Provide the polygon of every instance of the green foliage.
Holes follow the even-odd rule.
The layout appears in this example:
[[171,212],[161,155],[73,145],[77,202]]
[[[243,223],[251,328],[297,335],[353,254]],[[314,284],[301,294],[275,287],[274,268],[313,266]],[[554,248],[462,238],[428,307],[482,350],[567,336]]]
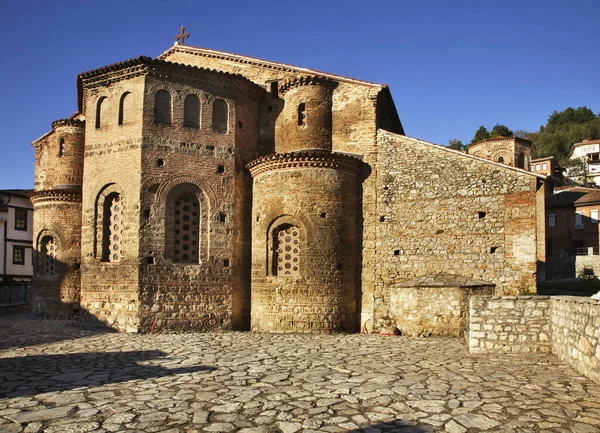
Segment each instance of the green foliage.
[[554,111],[549,117],[546,125],[541,126],[539,131],[533,138],[534,143],[532,149],[533,158],[537,158],[549,156],[553,156],[558,160],[561,165],[569,165],[568,160],[572,145],[587,139],[595,139],[600,138],[600,117],[596,116],[588,107],[580,107],[576,109],[569,107],[561,112]]
[[471,143],[473,143],[484,140],[488,138],[490,138],[490,134],[486,127],[482,125],[481,125],[475,134],[471,141]]
[[495,137],[499,136],[506,137],[513,137],[513,131],[504,125],[499,124],[497,123],[493,128],[490,133],[490,137]]
[[464,151],[465,147],[461,140],[455,138],[450,140],[449,141],[448,147],[452,149],[460,151]]

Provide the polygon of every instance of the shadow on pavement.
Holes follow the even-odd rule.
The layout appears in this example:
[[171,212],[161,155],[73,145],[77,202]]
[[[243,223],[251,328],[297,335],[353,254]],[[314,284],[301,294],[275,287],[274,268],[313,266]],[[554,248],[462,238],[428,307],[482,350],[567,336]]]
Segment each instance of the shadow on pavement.
[[399,419],[385,422],[383,422],[347,431],[347,433],[368,433],[391,432],[391,431],[399,433],[434,433],[437,431],[434,427],[426,425],[416,425],[410,422]]
[[6,358],[0,358],[0,398],[26,396],[49,392],[70,390],[77,388],[94,386],[140,379],[157,378],[174,375],[203,371],[213,371],[214,367],[193,365],[184,367],[168,368],[163,365],[178,364],[178,360],[169,360],[166,353],[158,350],[142,351],[58,354],[46,355],[35,355]]

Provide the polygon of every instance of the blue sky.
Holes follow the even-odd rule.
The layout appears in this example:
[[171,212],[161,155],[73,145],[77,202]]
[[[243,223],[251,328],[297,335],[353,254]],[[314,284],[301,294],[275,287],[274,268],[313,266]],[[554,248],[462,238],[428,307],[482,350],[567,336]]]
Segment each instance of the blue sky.
[[140,55],[157,56],[172,45],[181,24],[192,35],[186,43],[310,68],[389,85],[407,135],[442,144],[455,137],[467,143],[481,124],[491,128],[498,121],[513,129],[538,130],[553,110],[586,105],[598,114],[600,108],[598,39],[600,8],[599,0],[475,0],[365,1],[345,0],[261,1],[222,1],[188,0],[170,1],[105,0],[100,2],[47,1],[35,0],[28,2],[3,2],[0,44],[3,61],[0,70],[0,163],[0,189],[33,187],[33,150],[29,143],[49,130],[52,120],[67,117],[76,111],[76,74]]

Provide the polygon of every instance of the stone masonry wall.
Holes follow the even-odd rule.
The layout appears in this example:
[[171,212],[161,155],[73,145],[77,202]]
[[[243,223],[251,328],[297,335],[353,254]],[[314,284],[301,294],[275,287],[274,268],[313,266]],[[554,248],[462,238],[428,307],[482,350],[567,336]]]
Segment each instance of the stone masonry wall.
[[536,201],[538,179],[527,172],[476,158],[422,141],[380,131],[378,136],[377,173],[377,227],[375,291],[374,298],[376,316],[385,315],[389,304],[389,289],[391,284],[428,274],[446,273],[459,275],[496,284],[497,293],[516,294],[528,290],[535,291],[537,258],[536,239],[537,206],[544,206]]
[[550,353],[552,349],[550,315],[551,317],[551,302],[549,297],[533,297],[529,296],[513,297],[494,297],[476,296],[471,298],[470,309],[469,349],[471,353],[481,353],[509,351],[514,352]]
[[564,297],[555,297],[552,303],[551,321],[552,329],[552,351],[557,357],[594,381],[600,384],[600,304],[588,298]]
[[470,328],[468,339],[470,353],[527,352],[551,352],[568,365],[595,382],[600,383],[600,304],[588,298],[562,297],[490,297],[476,296],[471,299]]

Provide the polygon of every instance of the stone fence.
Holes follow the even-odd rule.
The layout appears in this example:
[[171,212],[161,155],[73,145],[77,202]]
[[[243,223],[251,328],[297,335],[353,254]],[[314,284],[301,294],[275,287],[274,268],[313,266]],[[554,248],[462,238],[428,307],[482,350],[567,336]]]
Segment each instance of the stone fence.
[[537,353],[553,353],[561,360],[595,382],[600,383],[600,304],[588,298],[566,297],[521,296],[517,297],[499,297],[473,296],[470,302],[470,321],[468,337],[469,349],[471,353],[524,352]]

